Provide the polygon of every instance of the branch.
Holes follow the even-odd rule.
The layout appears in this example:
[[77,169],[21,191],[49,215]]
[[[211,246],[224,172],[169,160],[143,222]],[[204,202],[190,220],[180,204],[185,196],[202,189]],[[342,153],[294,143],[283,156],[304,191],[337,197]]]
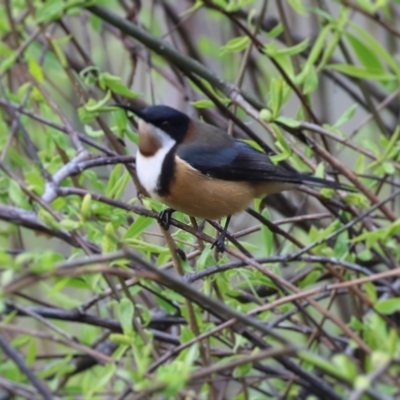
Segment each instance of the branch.
[[232,92],[236,91],[254,107],[261,109],[265,106],[246,93],[241,91],[236,87],[220,78],[209,69],[198,62],[173,49],[169,44],[153,35],[141,29],[137,26],[133,24],[107,9],[100,6],[91,6],[86,8],[92,13],[96,15],[105,21],[118,28],[123,32],[133,37],[155,52],[174,64],[186,73],[188,72],[196,74],[206,80],[219,90],[229,97],[231,97]]
[[56,172],[50,181],[46,183],[44,195],[43,193],[42,198],[43,201],[50,204],[57,196],[57,188],[64,179],[71,175],[76,171],[78,171],[78,164],[82,161],[84,161],[89,158],[89,154],[85,151],[82,151],[77,154],[77,156],[66,164]]
[[0,347],[9,358],[14,361],[14,362],[22,373],[24,374],[45,400],[53,400],[54,396],[45,384],[40,380],[36,376],[30,369],[25,362],[25,361],[21,354],[8,343],[2,334],[0,334]]
[[[116,319],[99,317],[99,316],[81,312],[79,309],[71,310],[67,310],[58,308],[34,306],[27,306],[22,310],[16,307],[10,302],[6,301],[5,303],[6,307],[4,313],[8,314],[14,311],[20,316],[30,316],[24,310],[37,314],[45,318],[78,323],[82,323],[107,329],[113,332],[122,333],[122,328],[120,322]],[[152,316],[147,326],[150,329],[166,330],[175,325],[186,325],[186,320],[183,318],[174,316],[165,315],[161,316]]]
[[[294,258],[290,255],[275,256],[256,258],[254,260],[261,264],[280,263],[286,263],[288,260],[293,261],[315,263],[329,263],[333,265],[340,265],[349,270],[361,273],[367,276],[371,276],[372,272],[368,269],[353,263],[333,257],[326,257],[314,255],[304,255]],[[248,267],[247,263],[243,261],[232,261],[225,264],[212,266],[196,272],[185,275],[185,279],[188,283],[192,283],[198,280],[203,279],[214,274],[242,267]]]
[[[80,247],[76,240],[67,232],[63,230],[56,230],[51,228],[47,225],[42,222],[33,211],[22,209],[12,206],[4,205],[0,205],[0,219],[35,231],[41,232],[52,237],[56,237],[62,240],[75,247]],[[87,243],[92,250],[99,252],[99,248],[95,244],[91,243]]]
[[[0,98],[0,107],[4,108],[8,107],[17,110],[22,114],[26,115],[31,118],[35,120],[62,132],[68,134],[67,129],[63,126],[59,124],[45,118],[31,111],[21,107],[19,104],[8,102]],[[97,149],[110,156],[117,155],[118,154],[99,144],[90,138],[86,135],[82,133],[78,132],[77,134],[80,140],[88,145]]]
[[[227,306],[223,303],[201,293],[189,286],[180,279],[169,273],[161,270],[155,267],[137,255],[132,251],[126,248],[125,253],[127,258],[139,264],[146,270],[156,275],[162,284],[172,289],[186,298],[197,304],[211,314],[224,321],[231,319],[236,322],[234,329],[239,332],[249,340],[253,341],[258,344],[261,348],[267,349],[271,346],[264,344],[257,336],[238,325],[238,323],[247,327],[251,327],[263,334],[274,338],[281,343],[288,344],[287,339],[272,330],[266,329],[266,325],[253,318]],[[342,399],[323,380],[309,373],[285,357],[276,355],[275,359],[285,367],[299,376],[309,383],[315,393],[322,394],[322,396],[340,400]]]

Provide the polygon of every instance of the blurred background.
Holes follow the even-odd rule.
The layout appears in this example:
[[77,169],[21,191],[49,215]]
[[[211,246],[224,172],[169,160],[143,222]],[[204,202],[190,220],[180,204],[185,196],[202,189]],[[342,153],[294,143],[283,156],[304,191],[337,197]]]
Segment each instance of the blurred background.
[[[80,2],[2,0],[0,20],[0,255],[4,266],[0,268],[3,318],[0,332],[29,359],[30,365],[54,390],[69,396],[79,384],[86,389],[78,392],[92,395],[103,386],[90,389],[90,381],[106,375],[115,381],[104,383],[113,395],[129,385],[129,369],[138,362],[125,357],[126,364],[108,372],[100,365],[81,370],[80,360],[93,355],[88,348],[117,359],[113,352],[123,345],[109,335],[125,333],[121,296],[140,309],[138,320],[147,331],[147,323],[158,315],[185,318],[190,328],[183,328],[182,320],[154,325],[160,336],[146,340],[161,354],[179,344],[184,331],[190,338],[210,329],[207,309],[195,308],[201,328],[194,330],[185,298],[172,289],[165,289],[157,279],[142,285],[121,277],[76,272],[76,276],[57,276],[57,268],[76,259],[111,253],[127,246],[161,269],[183,275],[188,285],[246,314],[262,305],[280,303],[259,317],[293,342],[304,344],[331,363],[335,353],[345,354],[359,374],[371,373],[370,354],[388,343],[389,330],[398,331],[396,323],[397,302],[382,311],[385,318],[379,319],[370,304],[397,299],[399,281],[388,277],[367,287],[324,289],[327,285],[396,270],[399,266],[398,236],[400,145],[400,95],[399,37],[400,5],[398,1],[255,0],[171,1],[164,0]],[[263,150],[300,171],[339,180],[358,188],[355,194],[307,189],[272,196],[252,203],[253,214],[245,212],[234,217],[229,231],[242,247],[229,243],[230,252],[218,256],[210,247],[219,227],[178,213],[170,235],[163,233],[154,217],[164,206],[138,196],[134,160],[138,138],[134,119],[109,106],[117,102],[139,105],[165,104],[217,126]],[[291,384],[290,369],[281,369],[276,380],[265,385],[230,377],[222,379],[229,389],[225,395],[222,382],[208,398],[270,398],[286,389],[292,398],[308,398],[301,383]],[[257,346],[242,335],[236,344],[233,336],[213,346],[217,358],[202,355],[210,362],[235,355],[235,345],[247,354]],[[38,334],[43,327],[87,348],[68,351],[53,341]],[[278,302],[291,294],[318,288],[322,296],[313,298],[321,308],[307,302]],[[28,384],[8,357],[1,356],[0,376]],[[353,382],[345,386],[326,372],[320,374],[344,398],[348,398]],[[243,385],[268,391],[270,397],[246,397]],[[195,279],[192,274],[207,268],[226,266],[225,270]],[[275,277],[253,267],[245,256],[268,268]],[[358,217],[360,221],[340,233],[342,226]],[[314,245],[305,255],[326,258],[316,260],[301,257],[309,245]],[[316,377],[321,372],[311,363],[306,366]],[[382,380],[386,385],[395,375],[392,371]],[[23,389],[25,398],[37,392]],[[380,330],[377,339],[371,339],[371,332]],[[149,376],[162,382],[162,373]],[[75,367],[64,367],[72,359]],[[200,390],[198,381],[190,388]],[[374,206],[372,214],[361,216]],[[397,335],[393,347],[399,348]]]

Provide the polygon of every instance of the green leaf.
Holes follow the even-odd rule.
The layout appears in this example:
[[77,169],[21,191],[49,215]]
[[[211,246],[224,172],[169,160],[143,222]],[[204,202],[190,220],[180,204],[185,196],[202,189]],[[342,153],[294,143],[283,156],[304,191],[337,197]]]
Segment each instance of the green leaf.
[[203,56],[204,57],[208,57],[216,59],[216,58],[220,57],[220,45],[215,41],[211,38],[211,36],[200,35],[197,39],[197,45],[200,52]]
[[245,7],[254,3],[254,0],[215,0],[215,3],[222,7],[226,12],[231,13],[239,10],[244,7]]
[[333,22],[332,20],[333,33],[332,37],[329,43],[326,45],[317,69],[319,72],[323,68],[330,59],[332,55],[336,49],[341,39],[342,32],[346,27],[349,17],[349,9],[342,7],[340,10],[338,19]]
[[375,313],[371,313],[364,316],[363,320],[364,328],[364,338],[366,342],[371,348],[373,350],[385,350],[388,338],[387,323],[379,314]]
[[89,125],[84,125],[84,128],[85,132],[89,137],[96,138],[102,137],[104,134],[103,130],[95,130]]
[[370,68],[363,68],[345,64],[330,64],[325,67],[328,69],[334,70],[353,77],[363,79],[367,79],[388,82],[397,80],[397,77],[395,75],[387,73],[382,73],[381,70],[374,70]]
[[334,189],[330,188],[321,188],[320,191],[321,195],[326,198],[333,198],[333,197],[335,194]]
[[[61,47],[60,45],[65,42],[65,38],[60,38],[62,39],[50,39],[51,44],[58,60],[62,67],[66,67],[68,66],[68,62],[64,52]],[[72,37],[70,35],[66,37],[68,40]]]
[[[393,159],[400,153],[399,139],[400,135],[400,127],[398,124],[388,143],[386,138],[382,136],[380,137],[385,141],[384,148],[385,146],[384,152],[381,158],[383,160],[389,158],[391,158],[391,156],[394,152]],[[397,145],[397,150],[396,148]]]
[[319,178],[324,178],[325,174],[325,170],[324,165],[321,161],[317,166],[315,172],[315,176]]
[[74,367],[70,356],[67,356],[59,360],[52,363],[48,363],[44,364],[42,368],[37,373],[38,377],[42,379],[46,379],[54,376],[54,378],[60,377],[68,374],[73,371]]
[[110,252],[114,250],[116,246],[114,238],[115,234],[115,232],[113,226],[111,222],[109,222],[105,225],[104,229],[104,233],[102,238],[102,242],[101,244],[103,252],[106,253]]
[[30,339],[28,335],[23,334],[18,336],[17,336],[11,341],[11,345],[16,348],[20,348],[24,347],[28,342],[29,344]]
[[299,75],[307,74],[311,67],[315,66],[316,62],[320,56],[325,46],[326,39],[328,34],[331,30],[333,25],[329,24],[322,29],[322,30],[319,34],[317,39],[314,43],[306,62],[303,67],[303,71]]
[[41,220],[47,225],[52,228],[59,229],[59,224],[57,220],[47,211],[43,209],[40,209],[38,213],[38,216],[40,220]]
[[121,198],[123,193],[125,190],[130,178],[129,172],[126,169],[123,174],[118,181],[112,193],[114,198],[117,199]]
[[179,14],[181,18],[182,17],[185,16],[191,13],[192,13],[197,10],[203,6],[204,2],[203,0],[196,0],[194,4],[190,7]]
[[111,97],[111,91],[108,90],[105,95],[104,98],[98,101],[97,101],[94,99],[90,98],[86,104],[85,103],[84,107],[88,112],[94,112],[98,111],[104,107]]
[[271,39],[276,37],[280,35],[284,30],[283,24],[282,23],[278,23],[273,29],[268,32],[266,36]]
[[[268,227],[263,224],[261,224],[261,230],[264,246],[266,256],[268,256],[272,254],[273,246],[273,240],[274,236],[272,232]],[[268,210],[268,209],[265,208],[262,212],[262,216],[268,220],[270,221],[271,220],[271,216]]]
[[102,73],[99,77],[99,81],[100,87],[104,90],[107,88],[113,92],[132,99],[139,97],[141,93],[133,92],[128,88],[121,82],[121,78],[108,73]]
[[98,78],[100,74],[100,71],[98,67],[91,65],[82,69],[79,73],[80,78],[85,82],[85,84],[89,86],[98,82]]
[[11,269],[6,269],[6,270],[1,272],[0,283],[3,287],[7,285],[11,282],[14,277],[15,274],[13,270]]
[[344,372],[340,370],[330,362],[318,355],[310,352],[300,351],[298,354],[301,359],[306,362],[330,374],[331,375],[347,382],[350,382],[349,378]]
[[380,313],[385,315],[389,315],[395,313],[395,312],[400,310],[400,298],[393,298],[389,299],[383,300],[377,302],[374,306],[375,310]]
[[93,394],[100,391],[104,391],[106,386],[109,382],[114,376],[116,372],[117,366],[113,364],[108,364],[104,366],[99,366],[99,374],[98,378],[93,380],[91,386],[90,384],[89,390],[85,392],[85,397],[90,398],[92,398]]
[[196,271],[198,271],[202,270],[211,265],[215,265],[215,261],[214,258],[212,254],[212,246],[211,244],[207,244],[201,253],[196,262]]
[[369,207],[369,203],[366,197],[361,193],[348,193],[350,194],[346,194],[345,199],[344,197],[346,203],[354,205],[363,209],[367,209]]
[[372,46],[363,42],[353,35],[347,32],[346,31],[345,35],[352,47],[357,56],[358,60],[362,63],[365,68],[369,68],[374,70],[379,71],[384,74],[386,71],[379,58],[374,51]]
[[386,240],[392,236],[397,235],[399,232],[400,234],[400,218],[399,218],[388,226],[386,229],[385,235],[383,239]]
[[196,343],[189,347],[184,358],[184,363],[185,369],[186,371],[190,371],[195,363],[199,356],[199,345],[200,344]]
[[18,183],[14,180],[10,180],[9,183],[9,190],[8,192],[10,200],[17,206],[26,209],[30,208],[29,203],[25,194]]
[[370,387],[371,383],[371,381],[369,377],[364,375],[359,375],[355,380],[354,384],[354,388],[356,389],[365,391],[366,390]]
[[134,333],[133,328],[134,308],[132,303],[129,299],[125,298],[122,298],[119,304],[118,312],[119,320],[121,324],[123,332],[126,335],[130,335]]
[[[372,13],[376,12],[379,7],[380,7],[379,4],[373,4],[376,3],[382,3],[382,1],[378,0],[379,1],[369,0],[358,0],[360,7],[369,13],[374,14]],[[384,0],[385,3],[386,0]]]
[[337,128],[344,124],[346,122],[353,117],[356,111],[358,106],[357,104],[354,104],[349,108],[341,115],[333,126],[333,127]]
[[289,117],[283,116],[279,116],[279,117],[275,119],[275,121],[292,128],[296,128],[300,126],[300,123],[294,119]]
[[33,366],[36,359],[37,353],[37,344],[34,340],[30,340],[28,344],[28,348],[26,352],[26,361],[28,365],[28,366],[32,367]]
[[236,378],[240,378],[244,377],[250,373],[253,367],[253,364],[250,362],[246,363],[245,363],[238,366],[233,370],[233,377]]
[[149,252],[153,252],[158,254],[169,253],[169,251],[168,247],[162,246],[141,240],[135,239],[125,239],[125,243],[132,245],[135,249],[144,251]]
[[35,254],[30,252],[26,252],[19,254],[15,259],[15,261],[16,265],[20,265],[21,266],[24,264],[30,263],[35,258]]
[[348,231],[344,231],[337,237],[335,245],[333,250],[334,252],[334,256],[339,259],[344,259],[349,249],[349,244]]
[[7,57],[15,53],[15,51],[8,47],[4,41],[0,41],[0,53],[2,56],[3,57]]
[[215,107],[215,105],[213,101],[208,99],[203,99],[199,100],[190,102],[190,104],[197,108],[202,109],[206,108],[210,108]]
[[140,235],[140,234],[154,223],[154,220],[151,218],[143,216],[139,216],[131,225],[128,230],[127,230],[123,236],[123,240],[128,239],[135,238]]
[[391,162],[387,161],[386,161],[382,163],[382,166],[386,174],[391,175],[395,173],[396,171],[394,166]]
[[306,15],[307,13],[306,9],[302,1],[303,0],[288,0],[289,3],[295,12],[301,15]]
[[380,60],[385,61],[392,70],[397,76],[400,80],[400,69],[398,61],[388,52],[384,46],[370,34],[352,21],[349,21],[351,27],[355,29],[358,34],[363,40],[371,49]]
[[54,0],[46,0],[46,2],[38,8],[36,15],[35,22],[38,24],[60,18],[64,10],[65,5],[64,1]]
[[362,332],[364,328],[364,326],[362,322],[352,315],[350,320],[349,327],[350,327],[357,331]]
[[313,284],[318,280],[321,275],[321,272],[316,270],[314,270],[307,274],[307,275],[303,280],[299,282],[299,287],[304,288],[305,288],[312,285]]
[[395,328],[390,328],[387,346],[388,353],[391,358],[395,357],[396,353],[396,350],[398,346],[399,341],[399,337],[397,332]]
[[363,261],[367,261],[371,260],[373,256],[372,252],[368,249],[365,249],[363,250],[357,254],[358,258]]
[[291,147],[290,147],[285,138],[280,128],[275,123],[273,126],[275,134],[276,134],[277,140],[276,144],[278,148],[282,150],[281,154],[274,155],[270,157],[271,161],[275,163],[288,158],[291,155],[292,151]]
[[337,354],[333,356],[332,360],[334,365],[337,366],[338,370],[339,370],[344,373],[351,382],[355,380],[358,375],[357,367],[356,366],[347,355],[343,354]]
[[271,43],[265,45],[264,48],[264,52],[271,57],[274,58],[277,56],[292,56],[300,53],[307,49],[307,48],[309,44],[309,38],[305,39],[299,43],[293,46],[284,48],[278,48],[275,44]]
[[90,217],[91,215],[91,211],[92,197],[90,193],[87,193],[83,198],[81,204],[81,214],[84,219],[86,219]]
[[19,55],[17,52],[13,52],[12,54],[8,56],[5,60],[0,63],[0,74],[2,74],[6,72],[16,61]]
[[[41,272],[53,271],[57,263],[64,261],[64,257],[62,255],[51,250],[47,250],[43,252],[37,257],[37,258],[35,262],[36,266],[37,264],[41,270]],[[35,266],[35,270],[37,271],[37,269]]]
[[106,190],[106,196],[118,198],[117,194],[121,194],[125,188],[126,184],[127,184],[129,179],[129,174],[127,174],[126,170],[123,174],[122,170],[123,166],[121,164],[117,164],[114,168],[110,175]]
[[366,283],[362,285],[366,293],[369,300],[370,300],[374,305],[377,300],[377,293],[375,285],[371,282],[366,282]]
[[84,106],[78,108],[78,116],[81,122],[84,124],[91,122],[96,118],[97,118],[98,114],[97,112],[88,111]]
[[246,49],[250,42],[250,38],[247,36],[241,36],[232,39],[225,44],[225,45],[221,47],[221,54],[223,54],[242,51]]
[[319,79],[318,80],[318,75],[314,67],[311,67],[309,73],[305,76],[303,84],[303,94],[305,95],[313,93],[318,87]]
[[50,292],[50,290],[48,290],[47,296],[48,300],[52,302],[54,305],[58,305],[63,307],[64,308],[70,308],[72,309],[79,306],[81,304],[81,300],[76,297],[62,293],[63,292]]
[[283,78],[272,78],[270,82],[270,99],[268,104],[272,111],[273,118],[277,117],[280,111],[283,104],[283,95],[284,83],[285,85]]
[[44,79],[43,74],[42,68],[41,67],[37,62],[35,58],[31,57],[28,60],[28,68],[31,75],[40,83],[42,83]]
[[64,219],[59,223],[65,230],[70,231],[72,231],[79,228],[81,225],[82,224],[78,221],[76,221],[69,219]]
[[112,334],[110,335],[110,339],[111,341],[121,345],[128,345],[128,346],[132,345],[132,343],[134,339],[132,336],[121,334],[115,333],[117,334]]

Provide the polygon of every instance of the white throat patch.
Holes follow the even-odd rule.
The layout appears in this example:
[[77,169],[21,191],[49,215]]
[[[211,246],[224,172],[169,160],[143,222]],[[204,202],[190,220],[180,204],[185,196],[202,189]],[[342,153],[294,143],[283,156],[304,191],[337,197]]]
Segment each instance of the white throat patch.
[[171,149],[176,143],[169,135],[162,130],[153,126],[151,126],[158,139],[160,140],[161,148],[156,153],[151,156],[147,157],[141,154],[139,150],[137,151],[136,160],[136,169],[139,181],[143,186],[152,198],[158,199],[157,192],[159,185],[159,180],[162,169],[162,167],[165,157]]

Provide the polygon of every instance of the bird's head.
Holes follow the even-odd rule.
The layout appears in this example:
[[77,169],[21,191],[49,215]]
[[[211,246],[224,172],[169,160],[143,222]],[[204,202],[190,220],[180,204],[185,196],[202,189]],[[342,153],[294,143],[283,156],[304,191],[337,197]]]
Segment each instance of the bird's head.
[[189,128],[190,122],[190,118],[185,114],[171,107],[163,105],[157,105],[151,106],[141,109],[132,106],[117,104],[115,106],[132,112],[139,118],[138,125],[140,135],[149,135],[159,137],[162,143],[169,138],[162,137],[165,135],[178,144],[184,140]]

